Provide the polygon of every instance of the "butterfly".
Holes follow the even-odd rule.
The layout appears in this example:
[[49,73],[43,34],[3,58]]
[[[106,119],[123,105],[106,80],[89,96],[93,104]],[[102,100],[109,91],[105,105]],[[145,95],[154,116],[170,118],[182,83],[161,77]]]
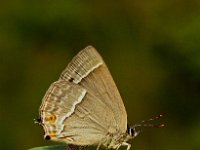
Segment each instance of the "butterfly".
[[147,125],[143,123],[162,117],[161,115],[142,122],[131,127],[127,126],[127,113],[121,97],[116,85],[105,63],[100,55],[94,47],[88,46],[77,54],[67,66],[61,74],[58,80],[52,83],[43,98],[39,111],[39,119],[36,120],[43,128],[45,133],[44,137],[46,140],[50,140],[64,142],[70,144],[83,146],[90,145],[97,145],[97,149],[103,146],[109,149],[117,149],[122,146],[126,146],[128,150],[130,149],[131,145],[128,141],[136,137],[140,132],[140,130],[136,130],[136,127]]

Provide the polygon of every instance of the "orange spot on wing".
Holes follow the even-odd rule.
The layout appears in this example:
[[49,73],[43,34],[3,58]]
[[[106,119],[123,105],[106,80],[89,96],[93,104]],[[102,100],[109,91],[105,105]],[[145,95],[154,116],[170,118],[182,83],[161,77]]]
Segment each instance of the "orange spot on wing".
[[56,118],[57,117],[53,114],[51,115],[46,117],[46,121],[48,121],[52,124],[55,122]]
[[52,138],[56,137],[56,134],[53,132],[48,135]]

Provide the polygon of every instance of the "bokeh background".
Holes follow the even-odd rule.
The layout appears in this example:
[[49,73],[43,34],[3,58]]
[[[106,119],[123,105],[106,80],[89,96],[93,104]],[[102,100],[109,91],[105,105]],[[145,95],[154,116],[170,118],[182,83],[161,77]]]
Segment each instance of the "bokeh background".
[[103,57],[107,64],[120,91],[127,109],[129,124],[131,124],[158,114],[163,113],[165,117],[160,121],[165,123],[166,127],[161,129],[149,128],[143,129],[143,133],[133,140],[132,145],[132,149],[143,150],[200,150],[200,0],[188,0],[149,1],[145,0],[137,1],[120,0],[116,1],[68,0],[44,0],[40,1],[12,0],[12,1],[0,1],[0,134],[0,149],[9,150],[20,150],[38,146],[55,144],[48,141],[43,140],[43,129],[33,123],[33,119],[38,117],[38,109],[42,98],[50,84],[57,79],[61,72],[76,53],[88,45],[92,45],[96,47]]

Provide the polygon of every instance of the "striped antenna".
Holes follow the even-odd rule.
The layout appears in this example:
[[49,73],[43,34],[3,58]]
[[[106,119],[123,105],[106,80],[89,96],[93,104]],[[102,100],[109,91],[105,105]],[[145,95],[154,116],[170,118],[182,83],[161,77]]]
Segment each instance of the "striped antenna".
[[140,121],[142,122],[137,123],[130,128],[141,127],[152,127],[161,128],[165,126],[164,124],[153,124],[149,122],[151,122],[159,119],[163,117],[163,115],[161,114],[159,115],[146,120]]

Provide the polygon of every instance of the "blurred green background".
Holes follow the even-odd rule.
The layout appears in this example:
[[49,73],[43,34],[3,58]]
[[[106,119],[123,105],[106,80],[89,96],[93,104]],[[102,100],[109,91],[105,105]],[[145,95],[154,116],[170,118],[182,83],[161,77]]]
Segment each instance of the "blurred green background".
[[0,149],[11,150],[20,150],[33,147],[53,144],[48,141],[44,141],[42,128],[33,123],[33,119],[38,117],[38,110],[43,96],[51,83],[57,79],[61,72],[76,53],[88,45],[92,45],[97,48],[107,64],[120,91],[127,109],[129,124],[133,124],[139,121],[161,113],[165,115],[162,120],[167,126],[162,129],[144,129],[144,132],[132,141],[132,149],[143,150],[200,150],[200,144],[200,28],[200,0],[194,0],[144,1],[130,1],[126,0],[110,1],[103,0],[99,1],[85,0],[59,0],[55,1],[49,0],[36,1],[16,0],[0,2],[0,134]]

